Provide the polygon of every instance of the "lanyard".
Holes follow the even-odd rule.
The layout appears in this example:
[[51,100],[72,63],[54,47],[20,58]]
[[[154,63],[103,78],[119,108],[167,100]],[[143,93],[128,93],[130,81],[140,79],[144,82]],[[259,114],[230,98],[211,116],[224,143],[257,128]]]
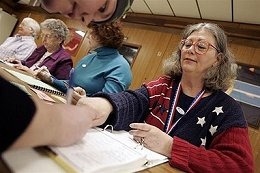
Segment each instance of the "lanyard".
[[176,93],[175,93],[172,104],[171,110],[169,112],[165,126],[166,126],[166,132],[168,135],[171,131],[177,124],[181,119],[183,117],[200,101],[205,92],[205,90],[203,89],[198,93],[190,105],[188,109],[184,115],[180,118],[173,124],[172,120],[174,116],[176,109],[180,93],[181,93],[181,83],[179,82]]

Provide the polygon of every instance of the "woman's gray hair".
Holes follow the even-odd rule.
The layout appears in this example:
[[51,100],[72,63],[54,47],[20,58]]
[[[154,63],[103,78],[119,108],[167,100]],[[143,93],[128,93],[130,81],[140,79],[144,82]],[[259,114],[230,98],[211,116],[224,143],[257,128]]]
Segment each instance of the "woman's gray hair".
[[37,37],[40,31],[40,27],[39,23],[35,20],[31,18],[27,17],[23,19],[21,23],[22,23],[27,27],[28,27],[33,31],[32,35],[34,38],[38,38]]
[[[182,35],[182,39],[188,38],[193,32],[203,30],[201,29],[206,29],[215,37],[216,47],[219,51],[220,55],[221,55],[217,66],[210,67],[204,77],[204,86],[207,91],[212,91],[221,90],[225,91],[232,86],[237,75],[237,64],[235,63],[233,54],[229,50],[227,46],[227,38],[224,30],[220,28],[217,24],[209,23],[198,23],[200,24],[188,25]],[[167,59],[164,63],[163,69],[165,74],[170,76],[173,78],[179,78],[182,76],[181,61],[180,63],[181,55],[181,49],[178,47],[176,51],[172,55],[169,59]]]
[[45,29],[49,30],[53,34],[58,38],[62,40],[63,41],[62,43],[66,40],[69,34],[69,31],[67,26],[62,20],[58,19],[48,19],[44,20],[41,24],[41,28],[42,30]]

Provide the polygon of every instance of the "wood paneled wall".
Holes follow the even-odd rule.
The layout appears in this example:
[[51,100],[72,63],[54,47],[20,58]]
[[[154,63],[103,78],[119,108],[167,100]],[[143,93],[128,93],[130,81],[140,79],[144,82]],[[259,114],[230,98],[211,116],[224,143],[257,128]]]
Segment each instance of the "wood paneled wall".
[[[134,80],[131,86],[132,90],[138,87],[144,82],[149,81],[157,77],[161,72],[162,67],[162,63],[164,59],[168,58],[178,45],[180,40],[180,36],[181,30],[172,29],[166,28],[160,28],[153,26],[149,26],[134,24],[126,23],[124,26],[124,32],[127,37],[127,42],[134,43],[142,46],[140,51],[134,64],[132,69],[133,71]],[[260,41],[244,39],[243,38],[229,37],[229,45],[231,50],[236,57],[236,61],[241,63],[248,64],[260,67],[260,59],[258,58],[260,55]]]
[[[133,81],[130,87],[131,89],[135,89],[139,87],[144,83],[156,78],[157,77],[162,74],[162,64],[164,60],[170,56],[177,46],[180,40],[180,36],[181,30],[175,29],[164,28],[152,26],[134,24],[128,23],[123,23],[123,30],[127,38],[126,42],[136,44],[141,46],[140,50],[132,68],[133,76]],[[260,67],[260,41],[251,40],[240,38],[230,37],[230,47],[235,56],[237,61],[246,64],[254,65]],[[260,130],[258,129],[249,128],[249,134],[254,154],[256,169],[256,173],[260,173],[260,167],[256,165],[260,165]],[[77,54],[73,59],[74,65],[84,56],[88,53],[88,43],[86,38],[84,38],[81,43],[80,47]],[[35,19],[39,22],[41,22],[47,18],[56,17],[44,14],[24,12],[25,13],[16,13],[19,19],[29,16]],[[87,31],[86,27],[75,21],[70,20],[63,18],[57,17],[61,19],[70,27],[76,28],[83,31]],[[38,39],[36,44],[40,45],[42,40]]]

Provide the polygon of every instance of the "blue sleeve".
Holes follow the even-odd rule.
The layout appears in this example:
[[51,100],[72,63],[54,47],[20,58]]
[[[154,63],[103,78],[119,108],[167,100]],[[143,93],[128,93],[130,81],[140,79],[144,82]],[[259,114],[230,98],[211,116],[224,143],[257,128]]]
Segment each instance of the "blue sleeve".
[[64,83],[64,81],[68,82],[68,80],[63,80],[53,79],[53,81],[52,86],[53,86],[57,89],[63,92],[64,93],[68,92],[67,91],[67,88]]

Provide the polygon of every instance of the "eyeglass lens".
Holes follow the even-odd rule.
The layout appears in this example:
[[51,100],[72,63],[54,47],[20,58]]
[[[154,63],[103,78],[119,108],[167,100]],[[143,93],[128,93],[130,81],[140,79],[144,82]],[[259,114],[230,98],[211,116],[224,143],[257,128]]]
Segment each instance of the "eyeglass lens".
[[181,42],[181,46],[180,48],[188,49],[192,46],[194,45],[194,49],[196,53],[200,54],[204,54],[208,51],[210,44],[207,42],[203,40],[199,41],[198,41],[194,43],[190,40],[186,39],[188,40],[182,40]]

